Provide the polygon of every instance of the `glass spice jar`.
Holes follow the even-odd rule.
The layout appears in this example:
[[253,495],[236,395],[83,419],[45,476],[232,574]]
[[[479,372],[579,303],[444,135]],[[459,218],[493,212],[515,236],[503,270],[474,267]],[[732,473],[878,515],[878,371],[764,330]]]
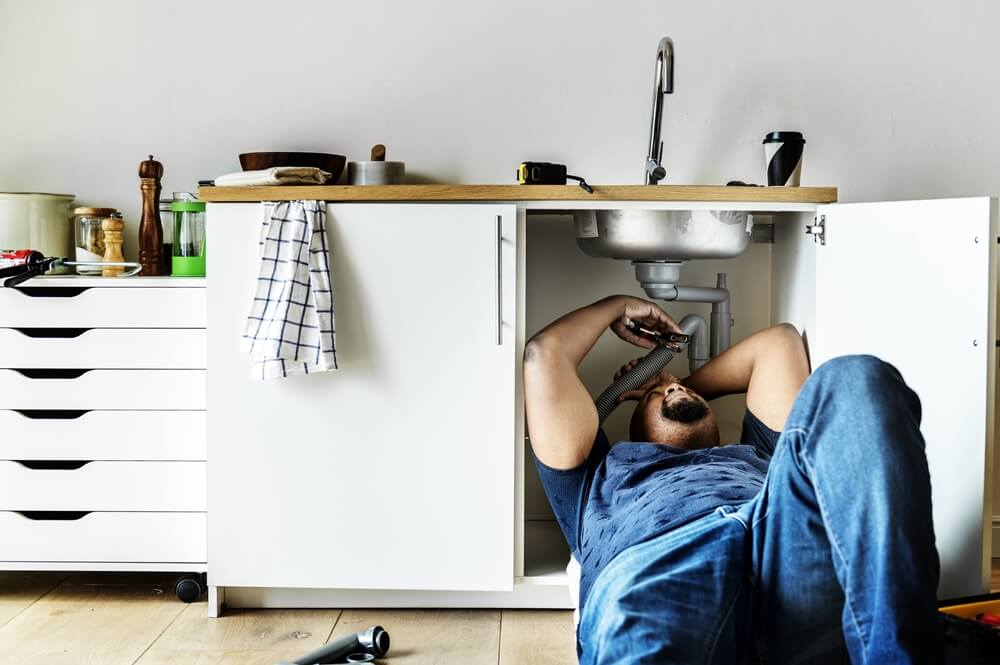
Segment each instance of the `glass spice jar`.
[[[103,261],[105,249],[102,225],[103,221],[118,212],[114,208],[79,207],[74,209],[75,258],[77,261],[98,262]],[[94,267],[77,266],[77,273],[83,275],[101,275],[102,270],[100,266]]]
[[159,204],[159,213],[161,222],[162,234],[161,262],[162,264],[162,275],[167,276],[171,275],[173,248],[173,215],[171,207],[174,199],[166,198],[161,198]]

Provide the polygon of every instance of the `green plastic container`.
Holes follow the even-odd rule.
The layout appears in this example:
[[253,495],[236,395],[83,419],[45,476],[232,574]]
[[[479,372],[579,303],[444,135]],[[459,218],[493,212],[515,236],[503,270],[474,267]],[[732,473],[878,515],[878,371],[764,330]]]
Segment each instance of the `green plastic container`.
[[175,201],[170,205],[173,216],[173,243],[171,268],[173,276],[201,277],[206,275],[205,203],[201,201]]

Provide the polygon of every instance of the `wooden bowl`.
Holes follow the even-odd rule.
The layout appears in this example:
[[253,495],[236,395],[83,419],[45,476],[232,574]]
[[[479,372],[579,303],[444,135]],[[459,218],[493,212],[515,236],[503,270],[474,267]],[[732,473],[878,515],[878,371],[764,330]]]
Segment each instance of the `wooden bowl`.
[[252,152],[240,154],[240,164],[244,171],[262,170],[274,167],[291,166],[316,167],[332,174],[327,184],[333,184],[338,181],[344,169],[346,162],[346,157],[342,155],[322,153],[298,152]]

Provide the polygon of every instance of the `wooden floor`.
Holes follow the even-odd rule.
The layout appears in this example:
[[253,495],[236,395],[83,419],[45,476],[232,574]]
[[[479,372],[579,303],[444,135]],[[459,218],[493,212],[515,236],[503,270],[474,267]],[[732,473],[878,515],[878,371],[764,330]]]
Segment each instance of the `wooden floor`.
[[[68,664],[79,665],[269,665],[300,656],[335,637],[379,623],[391,633],[392,647],[387,663],[394,665],[428,664],[497,665],[559,665],[576,663],[571,612],[565,611],[491,610],[278,610],[228,611],[222,619],[209,620],[205,602],[185,605],[174,599],[171,578],[157,575],[113,574],[0,573],[0,665]],[[992,588],[1000,591],[1000,559],[994,559]]]

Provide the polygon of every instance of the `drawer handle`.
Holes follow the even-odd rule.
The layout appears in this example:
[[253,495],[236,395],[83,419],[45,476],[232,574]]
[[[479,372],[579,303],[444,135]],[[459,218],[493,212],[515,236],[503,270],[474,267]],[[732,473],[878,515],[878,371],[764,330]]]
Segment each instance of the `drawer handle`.
[[33,470],[77,470],[90,463],[90,461],[65,461],[61,460],[57,461],[41,460],[11,460],[16,463]]
[[68,298],[77,296],[91,287],[15,287],[15,290],[29,297],[54,298]]
[[78,520],[88,515],[92,511],[12,511],[30,520],[45,521],[73,521]]
[[32,369],[22,368],[11,368],[15,371],[30,379],[75,379],[92,370],[89,369],[42,369],[36,368]]
[[77,338],[90,329],[85,328],[15,328],[13,329],[25,336],[32,338]]
[[70,420],[79,418],[90,411],[88,410],[69,410],[47,409],[35,409],[31,410],[15,409],[14,411],[27,418],[43,420],[49,419],[54,420]]

